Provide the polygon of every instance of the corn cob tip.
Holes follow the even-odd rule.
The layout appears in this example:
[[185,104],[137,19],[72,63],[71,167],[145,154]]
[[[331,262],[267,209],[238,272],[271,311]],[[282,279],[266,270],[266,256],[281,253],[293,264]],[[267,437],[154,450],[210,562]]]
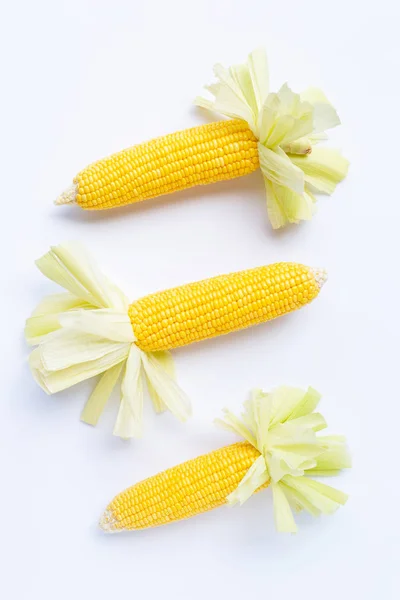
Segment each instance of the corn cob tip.
[[99,521],[99,526],[104,532],[109,533],[114,533],[118,530],[115,528],[116,520],[111,510],[107,509],[106,509],[102,515]]
[[71,204],[76,203],[77,189],[77,188],[76,184],[73,184],[70,186],[60,194],[54,202],[55,205],[60,205]]
[[328,275],[326,269],[320,268],[312,268],[311,270],[312,272],[319,289],[321,289],[328,278]]

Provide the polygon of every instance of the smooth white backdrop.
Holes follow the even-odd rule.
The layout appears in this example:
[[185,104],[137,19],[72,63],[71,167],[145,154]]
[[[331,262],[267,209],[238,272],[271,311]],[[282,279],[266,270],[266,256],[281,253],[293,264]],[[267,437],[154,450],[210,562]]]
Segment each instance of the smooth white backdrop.
[[[399,597],[399,392],[399,166],[400,44],[398,30],[400,11],[396,2],[245,0],[230,1],[38,0],[3,3],[0,42],[2,68],[1,137],[1,347],[0,454],[1,468],[1,596],[8,600],[41,599],[174,598],[238,600],[244,598],[369,599]],[[118,400],[113,399],[95,430],[78,422],[91,382],[49,398],[33,382],[27,366],[28,349],[23,338],[24,320],[42,296],[56,289],[39,274],[32,262],[52,245],[71,238],[84,241],[110,276],[132,297],[204,277],[281,260],[292,260],[328,268],[330,279],[318,300],[304,310],[266,326],[174,351],[180,381],[193,400],[194,418],[184,427],[167,414],[157,418],[147,405],[145,439],[126,444],[111,435]],[[311,84],[321,86],[339,111],[344,126],[332,132],[332,141],[352,160],[349,175],[332,198],[320,198],[318,214],[312,222],[273,234],[267,220],[263,183],[258,173],[240,180],[193,190],[114,212],[94,213],[52,206],[52,201],[80,168],[107,154],[152,137],[204,122],[209,117],[196,111],[190,103],[211,78],[214,62],[237,63],[259,44],[268,48],[273,89],[287,81],[297,91]],[[270,387],[283,383],[316,386],[323,394],[322,410],[334,432],[347,434],[354,458],[354,468],[333,482],[351,495],[348,504],[332,517],[317,520],[301,515],[297,536],[278,535],[274,530],[270,495],[266,490],[240,508],[218,510],[183,523],[137,533],[107,536],[97,529],[97,519],[110,498],[125,487],[165,468],[234,440],[211,424],[224,405],[238,411],[251,386]]]

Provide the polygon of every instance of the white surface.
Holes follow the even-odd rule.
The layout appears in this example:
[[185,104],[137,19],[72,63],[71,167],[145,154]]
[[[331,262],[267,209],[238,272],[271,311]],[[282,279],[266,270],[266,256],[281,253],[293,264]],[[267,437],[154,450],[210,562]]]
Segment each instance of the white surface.
[[[2,61],[2,213],[1,258],[2,370],[0,416],[2,598],[13,599],[154,598],[300,598],[393,599],[399,597],[398,559],[400,550],[398,444],[400,410],[398,389],[399,333],[399,126],[400,10],[397,2],[320,1],[272,2],[264,0],[210,1],[67,0],[8,3],[3,11],[0,40]],[[44,294],[56,290],[34,267],[33,260],[55,243],[74,238],[85,242],[109,274],[133,297],[175,284],[279,260],[293,260],[328,268],[330,278],[319,299],[302,311],[265,326],[174,352],[181,384],[191,395],[196,416],[184,427],[167,414],[157,418],[147,406],[145,439],[126,444],[110,435],[117,405],[110,405],[96,430],[79,423],[79,414],[92,383],[49,398],[31,381],[22,331],[25,317]],[[136,142],[203,122],[190,103],[211,76],[213,62],[236,63],[258,44],[267,46],[274,88],[286,80],[298,91],[310,84],[320,85],[339,110],[344,125],[331,135],[351,161],[351,173],[332,198],[320,198],[318,214],[311,223],[273,235],[267,221],[263,186],[260,175],[190,191],[114,212],[93,213],[53,206],[51,202],[85,164]],[[333,482],[351,494],[350,502],[333,517],[314,520],[302,515],[297,537],[275,534],[269,492],[262,493],[240,508],[222,509],[179,524],[138,533],[108,537],[96,528],[98,517],[112,496],[139,479],[234,440],[215,429],[211,421],[225,404],[238,410],[251,386],[271,387],[283,383],[313,385],[324,393],[322,409],[334,431],[347,434],[354,457],[354,469]]]

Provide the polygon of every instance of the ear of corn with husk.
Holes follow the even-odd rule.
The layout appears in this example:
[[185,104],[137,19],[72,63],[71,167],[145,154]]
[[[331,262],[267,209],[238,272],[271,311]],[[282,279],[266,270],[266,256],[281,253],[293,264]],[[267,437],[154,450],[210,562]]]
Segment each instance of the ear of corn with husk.
[[207,339],[265,322],[300,308],[313,300],[317,295],[326,278],[325,271],[294,263],[280,263],[221,276],[152,294],[130,304],[123,292],[106,278],[86,251],[78,244],[65,244],[53,248],[35,263],[44,275],[64,288],[67,293],[46,297],[27,321],[25,332],[28,342],[36,346],[30,357],[31,370],[38,384],[50,395],[94,376],[100,377],[82,413],[82,420],[95,426],[108,399],[116,387],[121,387],[121,400],[114,433],[125,438],[141,436],[144,388],[146,382],[157,413],[168,408],[180,421],[185,421],[191,413],[189,400],[176,382],[170,350],[176,347]]
[[239,418],[226,409],[223,421],[216,420],[222,427],[237,434],[245,440],[219,449],[184,463],[138,483],[117,495],[107,507],[100,521],[101,528],[108,532],[135,530],[158,526],[194,516],[227,503],[231,505],[245,502],[255,493],[267,487],[272,488],[275,521],[278,531],[293,532],[297,530],[291,508],[297,511],[304,509],[313,515],[330,514],[347,501],[346,494],[311,478],[311,476],[333,476],[351,465],[343,436],[321,436],[316,434],[327,426],[321,414],[315,411],[321,396],[312,387],[307,390],[283,386],[268,394],[256,389],[245,405],[244,414]]
[[277,228],[311,218],[315,210],[315,191],[330,195],[347,173],[348,161],[336,150],[317,145],[327,138],[325,131],[340,124],[338,115],[321,90],[312,87],[297,95],[285,83],[277,93],[270,92],[266,53],[260,49],[250,54],[246,63],[226,69],[218,64],[214,69],[218,82],[206,87],[214,97],[213,101],[200,97],[195,102],[200,106],[230,119],[200,126],[164,136],[129,148],[97,162],[78,173],[72,185],[56,200],[56,204],[75,203],[85,209],[106,209],[144,200],[201,184],[207,184],[248,174],[261,167],[265,183],[268,213],[272,226]]

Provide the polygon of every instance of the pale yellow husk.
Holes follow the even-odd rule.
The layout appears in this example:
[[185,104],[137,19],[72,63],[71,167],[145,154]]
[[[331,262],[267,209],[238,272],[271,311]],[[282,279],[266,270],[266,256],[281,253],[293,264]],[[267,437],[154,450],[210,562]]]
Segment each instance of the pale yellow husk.
[[156,412],[168,409],[180,420],[184,421],[190,416],[191,410],[188,398],[176,383],[171,355],[167,352],[145,353],[137,347],[128,313],[128,300],[121,290],[106,278],[86,251],[79,244],[71,243],[54,247],[35,263],[44,275],[66,289],[67,293],[49,296],[42,301],[27,321],[25,331],[28,342],[37,346],[31,354],[29,361],[34,378],[45,391],[50,394],[66,389],[77,383],[95,376],[100,377],[81,415],[81,420],[95,426],[107,402],[116,387],[120,390],[119,410],[113,434],[123,438],[138,437],[142,436],[143,384],[147,382]]
[[297,529],[291,508],[297,511],[304,509],[313,515],[330,514],[347,501],[346,494],[311,478],[310,475],[319,476],[336,476],[342,469],[351,467],[351,462],[346,446],[345,438],[341,436],[320,436],[316,433],[327,427],[324,417],[315,411],[320,399],[320,394],[311,387],[306,391],[298,388],[283,386],[267,394],[256,389],[244,406],[244,412],[240,419],[225,408],[223,420],[216,419],[218,425],[241,436],[260,451],[260,456],[253,464],[235,491],[228,496],[227,501],[232,505],[245,502],[260,486],[269,481],[273,495],[275,523],[279,531],[295,533]]

